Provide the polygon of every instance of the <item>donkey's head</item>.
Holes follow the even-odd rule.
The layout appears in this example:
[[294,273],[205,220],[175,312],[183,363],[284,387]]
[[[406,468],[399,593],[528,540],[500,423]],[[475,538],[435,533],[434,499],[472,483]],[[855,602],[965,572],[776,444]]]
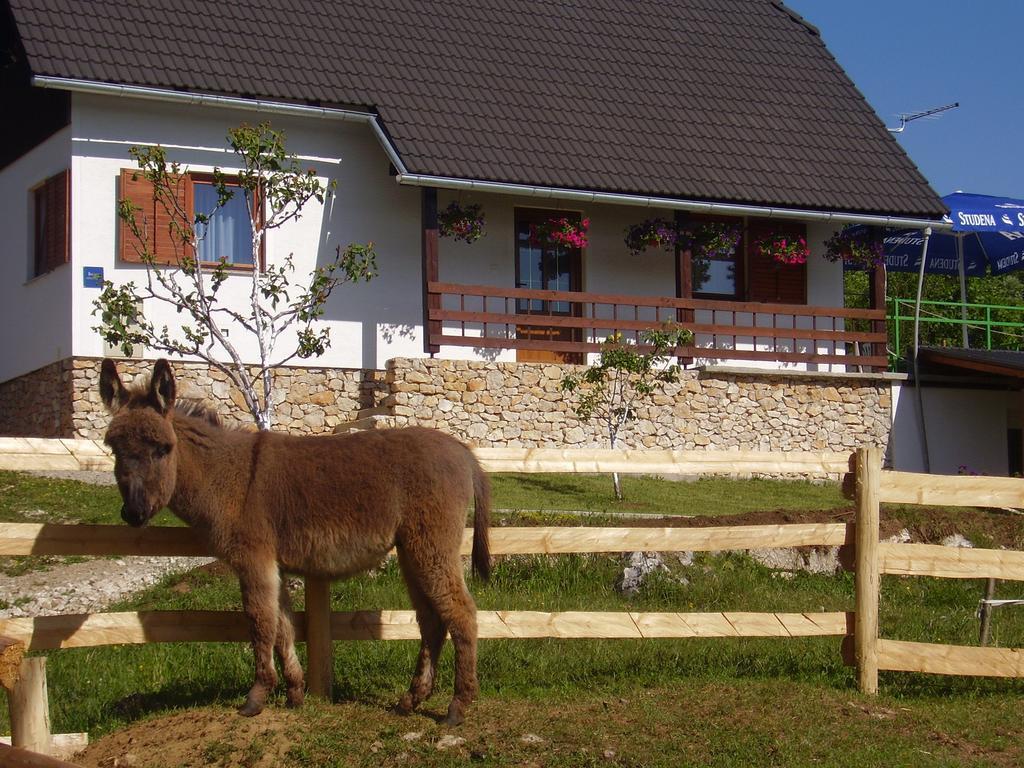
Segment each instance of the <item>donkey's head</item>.
[[165,359],[157,360],[149,385],[129,390],[122,383],[113,360],[105,359],[102,364],[100,390],[102,401],[113,417],[105,437],[115,456],[114,474],[124,503],[121,514],[124,521],[133,526],[143,526],[162,508],[168,504],[174,491],[177,472],[176,438],[172,423],[176,387],[170,364]]

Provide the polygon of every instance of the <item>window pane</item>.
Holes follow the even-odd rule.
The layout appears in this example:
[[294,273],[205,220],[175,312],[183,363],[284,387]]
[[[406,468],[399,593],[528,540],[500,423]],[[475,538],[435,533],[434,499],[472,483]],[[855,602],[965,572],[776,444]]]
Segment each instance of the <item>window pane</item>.
[[731,259],[701,259],[695,258],[693,261],[694,289],[696,293],[735,295],[736,288],[735,279],[735,261]]
[[[531,241],[529,224],[520,222],[517,239],[518,281],[515,287],[536,290],[545,288],[543,279],[542,248]],[[518,299],[516,312],[544,312],[544,302],[541,300]]]
[[[559,245],[538,243],[531,235],[533,224],[531,220],[524,218],[517,221],[516,241],[518,268],[518,278],[517,287],[538,290],[548,290],[569,291],[573,289],[573,255],[572,250]],[[516,304],[518,312],[525,312],[549,314],[571,314],[571,302],[561,301],[552,302],[538,299],[519,299]]]
[[[197,225],[197,235],[200,239],[198,248],[199,260],[206,263],[215,263],[223,259],[232,264],[252,264],[252,226],[246,202],[247,193],[243,194],[241,188],[235,187],[235,195],[224,205],[216,211],[205,226]],[[217,206],[217,189],[210,183],[196,182],[193,187],[194,210],[198,213],[209,213]]]

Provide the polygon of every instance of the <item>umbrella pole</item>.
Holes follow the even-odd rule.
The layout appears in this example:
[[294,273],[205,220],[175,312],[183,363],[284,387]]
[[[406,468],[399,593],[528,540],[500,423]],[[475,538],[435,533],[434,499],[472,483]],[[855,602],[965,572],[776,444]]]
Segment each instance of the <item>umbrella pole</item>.
[[969,341],[967,315],[967,298],[963,240],[964,235],[961,233],[956,235],[956,246],[961,294],[962,341],[964,349],[969,348]]
[[919,345],[920,313],[927,252],[932,229],[929,227],[924,229],[924,241],[922,247],[915,306],[914,325],[913,357],[912,361],[914,381],[917,397],[919,423],[922,445],[922,455],[925,473],[930,473],[930,461],[926,428],[923,395],[919,374],[918,357]]

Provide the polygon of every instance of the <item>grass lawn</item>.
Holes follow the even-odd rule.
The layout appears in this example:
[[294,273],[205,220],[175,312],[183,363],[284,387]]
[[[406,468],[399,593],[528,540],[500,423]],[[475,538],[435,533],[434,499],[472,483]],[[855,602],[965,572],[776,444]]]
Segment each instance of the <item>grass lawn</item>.
[[670,515],[728,515],[754,511],[779,510],[825,510],[847,507],[851,503],[843,497],[836,483],[817,484],[796,480],[735,480],[724,478],[706,478],[681,482],[643,476],[622,475],[624,501],[614,499],[611,475],[553,474],[496,474],[491,476],[495,508],[524,510],[582,510],[594,512],[631,512]]
[[[130,752],[139,766],[438,766],[479,764],[499,766],[817,766],[1015,766],[1024,764],[1024,681],[882,673],[880,697],[858,695],[853,670],[842,665],[839,638],[618,641],[572,640],[482,640],[479,663],[481,698],[464,726],[453,730],[438,725],[452,691],[451,644],[442,662],[437,694],[420,713],[403,719],[388,710],[408,684],[418,645],[410,641],[336,643],[334,703],[313,703],[298,712],[284,710],[281,692],[260,718],[243,719],[233,713],[252,680],[251,651],[243,644],[178,644],[73,649],[47,653],[53,732],[88,731],[92,740],[110,735],[81,760],[86,765],[107,765]],[[623,564],[615,557],[578,555],[499,558],[490,584],[470,584],[481,609],[692,611],[837,611],[853,609],[853,576],[803,574],[784,579],[741,554],[702,555],[687,567],[666,556],[672,572],[656,575],[631,599],[613,590]],[[974,645],[981,581],[882,577],[881,632],[887,638]],[[696,513],[718,498],[717,515],[807,504],[809,509],[848,506],[835,487],[788,482],[704,480],[688,484],[645,479],[625,489],[633,511]],[[91,522],[115,522],[121,505],[116,490],[0,473],[0,515],[9,520],[67,519],[70,506]],[[495,506],[517,509],[551,508],[614,511],[622,507],[596,508],[587,498],[612,497],[609,478],[570,476],[571,488],[543,487],[552,476],[495,476]],[[113,610],[240,609],[238,583],[229,575],[205,569],[162,583]],[[409,603],[393,561],[376,572],[333,585],[334,610],[409,608]],[[1004,647],[1024,647],[1024,610],[1009,608],[995,614],[993,642]],[[999,597],[1021,596],[1020,583],[1000,584]],[[5,704],[1,704],[0,732],[9,732]],[[466,739],[445,749],[444,735]]]
[[[492,765],[851,765],[1017,765],[1024,757],[1024,739],[1019,739],[1024,681],[949,678],[883,673],[881,697],[860,697],[852,670],[842,665],[838,638],[626,641],[555,640],[481,641],[480,659],[481,700],[467,725],[453,732],[467,743],[442,752],[436,742],[448,732],[430,717],[443,715],[452,686],[452,650],[446,651],[436,697],[425,706],[426,714],[401,718],[387,711],[407,685],[417,652],[415,642],[348,642],[335,645],[335,706],[314,705],[297,713],[285,712],[280,690],[258,733],[233,712],[251,681],[251,654],[244,644],[207,644],[135,646],[67,650],[47,654],[52,716],[56,732],[89,731],[92,738],[153,720],[154,739],[181,726],[176,740],[197,741],[203,761],[156,762],[152,765],[259,765],[259,756],[285,766],[413,764],[426,766],[463,764],[484,758]],[[853,577],[800,574],[786,580],[741,555],[699,556],[694,564],[655,578],[634,598],[622,597],[612,587],[622,567],[617,558],[601,556],[519,557],[498,561],[491,583],[471,585],[481,608],[557,610],[847,610],[853,605]],[[970,644],[976,641],[979,582],[884,577],[881,624],[884,637]],[[151,589],[119,609],[240,608],[237,582],[231,577],[203,570]],[[395,564],[390,562],[379,572],[334,585],[334,610],[409,607]],[[1024,647],[1024,612],[1006,611],[995,618],[997,643]],[[522,737],[531,734],[543,740],[544,749]],[[423,734],[414,743],[402,738],[411,732]]]

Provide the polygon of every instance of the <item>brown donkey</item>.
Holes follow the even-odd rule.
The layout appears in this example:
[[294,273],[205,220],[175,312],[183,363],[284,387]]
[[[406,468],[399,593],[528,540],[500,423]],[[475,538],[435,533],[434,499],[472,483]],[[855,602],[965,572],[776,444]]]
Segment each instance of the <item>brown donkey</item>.
[[144,526],[164,505],[191,526],[239,577],[245,613],[250,621],[255,661],[255,682],[240,713],[257,715],[277,682],[272,651],[279,655],[291,707],[303,703],[303,673],[295,652],[290,602],[280,572],[331,578],[347,577],[375,566],[395,546],[423,639],[411,686],[396,708],[409,713],[433,692],[437,661],[449,631],[455,648],[455,692],[445,722],[458,725],[478,691],[476,671],[477,624],[475,604],[466,587],[459,555],[468,504],[475,501],[472,565],[483,578],[488,577],[489,480],[468,448],[442,432],[419,428],[374,431],[342,436],[304,436],[225,429],[214,413],[184,402],[175,407],[175,379],[167,360],[158,360],[148,386],[126,390],[111,359],[103,361],[100,385],[102,400],[113,415],[105,440],[114,452],[116,478],[123,500],[122,518],[132,526]]

